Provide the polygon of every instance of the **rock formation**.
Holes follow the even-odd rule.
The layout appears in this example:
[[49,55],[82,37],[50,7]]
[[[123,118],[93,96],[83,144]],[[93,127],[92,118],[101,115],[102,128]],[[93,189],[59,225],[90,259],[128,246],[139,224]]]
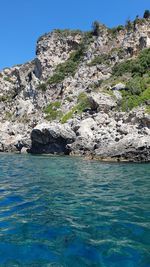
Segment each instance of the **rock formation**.
[[39,38],[36,49],[36,58],[32,61],[25,64],[3,69],[0,73],[0,152],[7,152],[21,150],[22,152],[81,155],[104,160],[122,160],[144,162],[150,161],[150,19],[138,19],[128,25],[110,29],[100,23],[97,35],[94,31],[87,32],[64,30],[55,30]]

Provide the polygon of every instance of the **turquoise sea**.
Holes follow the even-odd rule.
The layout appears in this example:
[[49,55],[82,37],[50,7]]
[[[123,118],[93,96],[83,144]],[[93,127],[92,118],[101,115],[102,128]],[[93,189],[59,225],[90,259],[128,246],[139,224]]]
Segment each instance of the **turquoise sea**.
[[18,155],[0,154],[0,267],[5,266],[30,266],[75,267],[150,267],[150,164],[142,164],[102,163],[95,161],[89,161],[81,158],[61,157]]

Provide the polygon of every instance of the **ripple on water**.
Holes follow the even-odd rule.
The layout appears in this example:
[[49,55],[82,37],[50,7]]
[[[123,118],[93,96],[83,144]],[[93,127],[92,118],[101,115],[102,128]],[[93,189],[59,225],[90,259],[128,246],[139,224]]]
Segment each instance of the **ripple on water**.
[[29,266],[82,267],[86,266],[95,267],[150,267],[149,249],[150,245],[150,208],[149,204],[150,164],[116,164],[102,163],[91,161],[86,161],[78,158],[60,157],[55,157],[11,155],[1,155],[0,156],[0,266]]

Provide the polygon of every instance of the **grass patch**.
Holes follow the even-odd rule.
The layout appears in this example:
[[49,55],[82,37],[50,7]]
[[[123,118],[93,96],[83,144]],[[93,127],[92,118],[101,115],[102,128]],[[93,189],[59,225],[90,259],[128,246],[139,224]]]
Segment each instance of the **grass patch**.
[[79,94],[77,99],[78,107],[78,113],[82,113],[85,109],[91,108],[91,105],[89,100],[87,96],[84,92],[83,92]]
[[86,94],[84,93],[80,93],[77,99],[77,105],[76,105],[68,112],[61,118],[61,123],[65,123],[70,119],[71,119],[76,111],[77,114],[81,114],[85,109],[90,109],[91,107],[90,101],[89,100]]
[[103,64],[109,65],[110,61],[109,63],[110,55],[108,54],[104,54],[97,56],[87,65],[90,66],[94,66],[98,65]]
[[57,120],[55,119],[60,119],[62,115],[62,111],[60,110],[61,104],[61,102],[57,101],[52,103],[50,103],[45,109],[44,107],[44,112],[46,115],[46,119],[50,121]]
[[75,106],[61,118],[61,123],[63,124],[67,122],[68,120],[72,118],[74,113],[78,111],[78,109],[77,105]]
[[103,82],[103,81],[101,78],[100,80],[96,80],[98,81],[89,85],[91,86],[88,87],[90,87],[92,91],[97,92],[98,92]]

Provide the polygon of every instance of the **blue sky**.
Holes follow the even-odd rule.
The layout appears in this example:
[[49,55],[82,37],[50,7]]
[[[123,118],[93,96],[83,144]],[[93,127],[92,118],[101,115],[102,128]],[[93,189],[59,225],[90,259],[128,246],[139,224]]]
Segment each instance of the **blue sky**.
[[87,30],[91,30],[91,25],[94,20],[98,20],[106,24],[107,26],[112,27],[120,24],[124,24],[128,18],[133,19],[137,14],[141,16],[143,15],[145,9],[150,9],[150,0],[1,0],[0,12],[0,69],[17,64],[23,63],[34,58],[36,41],[40,35],[57,28],[66,28]]

